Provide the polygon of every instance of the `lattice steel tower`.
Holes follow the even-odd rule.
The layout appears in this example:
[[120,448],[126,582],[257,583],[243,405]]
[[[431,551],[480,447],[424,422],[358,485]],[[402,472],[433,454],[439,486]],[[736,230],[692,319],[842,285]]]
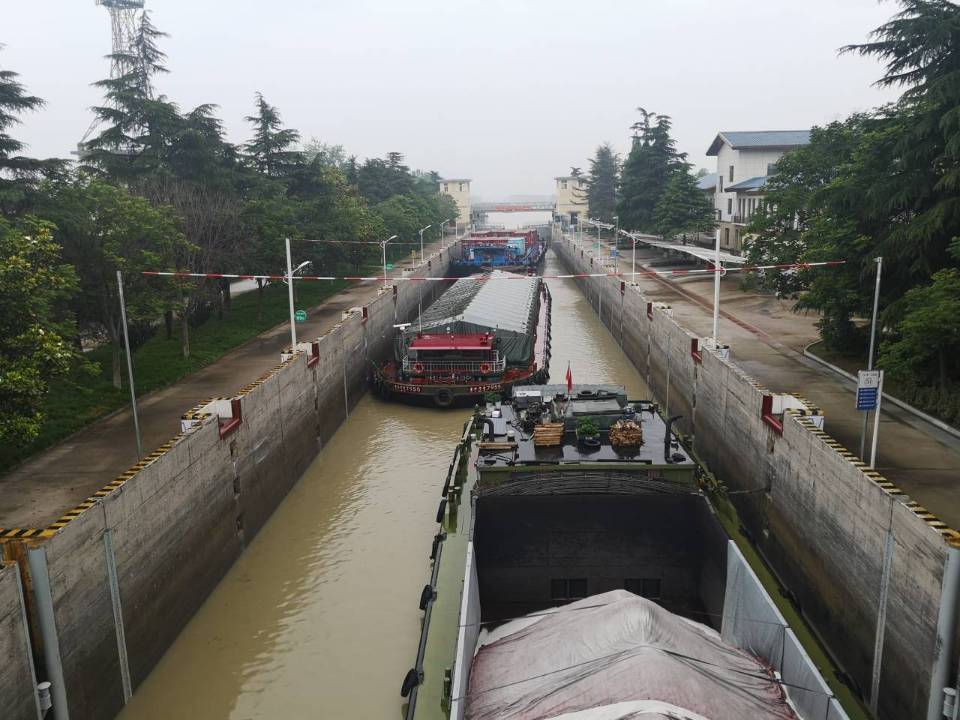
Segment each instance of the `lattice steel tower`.
[[122,75],[126,70],[123,66],[123,61],[116,56],[131,53],[133,49],[138,25],[139,16],[144,7],[144,0],[96,0],[96,4],[106,7],[110,14],[112,34],[112,48],[111,77],[116,78]]
[[[112,40],[110,78],[115,79],[124,75],[128,70],[121,56],[133,54],[136,36],[141,14],[145,4],[145,0],[96,0],[96,5],[106,7],[110,15]],[[77,154],[84,157],[84,145],[100,122],[95,118],[79,143]]]

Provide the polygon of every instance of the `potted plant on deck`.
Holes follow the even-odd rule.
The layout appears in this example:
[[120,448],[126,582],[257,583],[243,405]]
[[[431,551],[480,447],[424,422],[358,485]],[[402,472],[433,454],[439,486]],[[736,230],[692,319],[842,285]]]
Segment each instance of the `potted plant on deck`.
[[594,450],[600,447],[600,432],[598,427],[592,419],[588,418],[583,418],[577,423],[576,433],[579,445],[583,448],[589,450]]

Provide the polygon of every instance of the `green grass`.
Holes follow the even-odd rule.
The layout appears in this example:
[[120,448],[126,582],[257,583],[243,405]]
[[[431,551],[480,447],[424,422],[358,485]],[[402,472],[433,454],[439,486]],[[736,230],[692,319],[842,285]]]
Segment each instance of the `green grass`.
[[[184,377],[216,361],[227,352],[259,334],[287,320],[289,316],[287,290],[284,285],[278,284],[264,288],[262,320],[257,320],[257,291],[253,291],[234,297],[231,309],[222,320],[214,315],[202,325],[190,328],[190,358],[182,358],[178,325],[171,339],[167,339],[162,328],[133,353],[136,388],[139,396],[170,385]],[[52,384],[44,408],[45,419],[38,436],[32,443],[19,447],[0,447],[0,475],[34,454],[52,445],[129,402],[129,391],[124,367],[122,388],[118,390],[112,384],[112,351],[110,347],[101,347],[87,354],[87,358],[99,367],[94,374],[80,373]],[[297,288],[297,308],[311,308],[350,283],[343,281],[301,283]]]
[[[889,375],[884,375],[884,393],[892,396],[955,427],[960,428],[960,387],[955,383],[948,386],[947,392],[940,391],[939,387],[914,385],[903,382]],[[811,353],[856,377],[859,370],[866,370],[866,349],[859,355],[844,354],[824,347],[823,341],[819,341],[808,347]]]

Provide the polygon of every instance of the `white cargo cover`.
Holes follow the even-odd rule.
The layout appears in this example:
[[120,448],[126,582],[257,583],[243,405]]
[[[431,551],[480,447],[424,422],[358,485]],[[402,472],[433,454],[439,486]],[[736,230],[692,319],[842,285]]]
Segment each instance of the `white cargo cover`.
[[724,643],[717,632],[704,625],[676,615],[653,602],[618,589],[514,621],[481,636],[468,681],[466,719],[471,720],[619,720],[627,718],[645,720],[793,720],[797,717],[770,669],[748,653]]

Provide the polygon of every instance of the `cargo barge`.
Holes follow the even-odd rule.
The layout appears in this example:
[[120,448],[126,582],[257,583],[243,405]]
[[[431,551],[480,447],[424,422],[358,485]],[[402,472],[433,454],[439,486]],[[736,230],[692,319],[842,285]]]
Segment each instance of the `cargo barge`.
[[560,719],[565,720],[846,720],[862,717],[860,706],[845,697],[843,706],[826,679],[837,671],[814,663],[801,619],[772,599],[763,565],[737,534],[735,517],[682,444],[654,402],[629,401],[623,387],[604,385],[549,385],[515,388],[509,402],[489,403],[467,422],[443,486],[436,522],[441,523],[430,550],[431,573],[419,599],[424,620],[416,658],[401,686],[406,720]]
[[399,330],[392,359],[373,367],[371,379],[374,389],[383,398],[446,407],[474,403],[488,395],[507,396],[515,385],[545,382],[549,374],[551,298],[546,284],[541,278],[495,271],[458,280],[413,323]]
[[546,245],[536,229],[511,231],[507,230],[491,230],[475,231],[461,242],[460,256],[451,261],[451,272],[456,276],[464,276],[479,272],[497,270],[534,274],[544,259]]

